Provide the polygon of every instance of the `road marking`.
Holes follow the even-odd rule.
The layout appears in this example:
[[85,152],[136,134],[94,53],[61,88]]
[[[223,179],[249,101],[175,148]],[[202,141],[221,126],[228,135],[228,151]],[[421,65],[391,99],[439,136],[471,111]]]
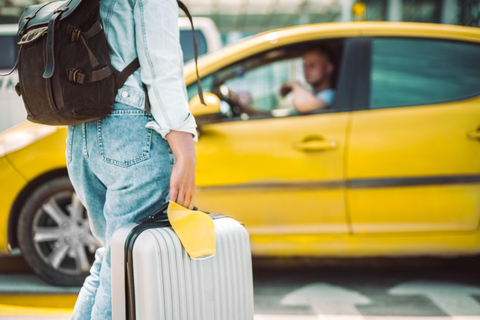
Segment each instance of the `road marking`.
[[332,285],[325,283],[313,283],[293,291],[284,297],[281,301],[281,305],[294,306],[310,306],[319,320],[328,320],[332,319],[339,320],[363,320],[365,319],[356,308],[356,305],[363,305],[371,303],[370,299],[355,291]]
[[254,320],[316,320],[317,318],[316,316],[312,315],[289,315],[269,314],[255,314],[254,316]]
[[463,320],[480,319],[480,304],[470,296],[473,295],[480,295],[480,287],[476,287],[467,285],[450,282],[418,281],[405,282],[407,283],[400,284],[389,290],[388,294],[406,296],[413,295],[423,295],[427,297],[453,319],[458,320]]
[[[267,314],[257,314],[254,316],[254,320],[317,320],[319,316],[311,315],[289,315]],[[420,316],[422,317],[408,316],[364,316],[364,320],[449,320],[452,318],[441,316],[443,317],[428,317]],[[344,319],[345,315],[329,315],[329,319],[333,319],[337,320]],[[479,320],[480,316],[473,316],[465,319],[474,320]]]

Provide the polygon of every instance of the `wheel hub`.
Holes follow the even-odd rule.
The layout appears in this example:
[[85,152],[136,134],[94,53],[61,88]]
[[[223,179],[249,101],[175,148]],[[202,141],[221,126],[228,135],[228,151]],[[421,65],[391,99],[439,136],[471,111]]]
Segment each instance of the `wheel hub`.
[[55,195],[48,199],[38,211],[34,220],[33,227],[33,238],[34,244],[43,261],[56,270],[60,271],[67,274],[81,274],[87,272],[90,268],[95,251],[100,245],[90,232],[88,219],[84,208],[75,193],[69,192],[63,192]]

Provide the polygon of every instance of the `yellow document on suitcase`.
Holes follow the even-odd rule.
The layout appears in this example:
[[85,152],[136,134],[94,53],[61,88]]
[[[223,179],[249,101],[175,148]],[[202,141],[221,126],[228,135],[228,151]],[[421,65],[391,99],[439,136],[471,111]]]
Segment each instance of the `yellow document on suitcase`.
[[213,221],[207,214],[201,211],[188,209],[170,200],[167,211],[168,218],[171,224],[173,229],[190,257],[193,259],[205,259],[214,256],[216,251],[215,244],[216,239],[215,234],[215,229]]

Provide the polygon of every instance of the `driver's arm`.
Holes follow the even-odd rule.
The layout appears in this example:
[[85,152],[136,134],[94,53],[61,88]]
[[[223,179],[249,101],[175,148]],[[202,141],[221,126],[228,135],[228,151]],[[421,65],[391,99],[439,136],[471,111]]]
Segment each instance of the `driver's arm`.
[[249,116],[258,115],[270,115],[270,113],[268,112],[261,111],[256,109],[252,106],[249,104],[239,104],[241,103],[237,104],[237,105],[242,113],[245,113],[249,115]]
[[248,103],[241,103],[239,100],[238,95],[231,90],[229,89],[228,93],[229,91],[228,97],[231,102],[237,107],[239,108],[241,113],[245,113],[250,116],[257,115],[271,115],[269,114],[271,113],[258,110]]
[[292,90],[293,98],[293,102],[294,106],[299,112],[304,113],[316,110],[328,108],[328,104],[324,101],[318,98],[307,89],[299,83],[295,81],[288,81],[282,85],[281,93],[282,97]]

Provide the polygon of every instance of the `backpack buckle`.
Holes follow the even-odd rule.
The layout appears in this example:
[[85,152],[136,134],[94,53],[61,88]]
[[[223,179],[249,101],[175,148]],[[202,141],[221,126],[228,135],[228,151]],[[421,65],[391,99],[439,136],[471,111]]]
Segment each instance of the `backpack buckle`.
[[71,41],[74,42],[78,42],[78,41],[80,37],[82,32],[81,29],[71,25],[68,25],[66,31],[66,33],[70,35],[71,37]]
[[59,13],[61,13],[66,11],[70,8],[68,6],[64,7],[58,8],[54,10],[54,14]]
[[77,69],[69,69],[67,70],[68,76],[68,80],[79,84],[84,84],[85,80],[85,75],[81,70]]
[[78,29],[73,30],[71,34],[71,41],[74,42],[78,42],[81,32],[81,30],[77,28]]

